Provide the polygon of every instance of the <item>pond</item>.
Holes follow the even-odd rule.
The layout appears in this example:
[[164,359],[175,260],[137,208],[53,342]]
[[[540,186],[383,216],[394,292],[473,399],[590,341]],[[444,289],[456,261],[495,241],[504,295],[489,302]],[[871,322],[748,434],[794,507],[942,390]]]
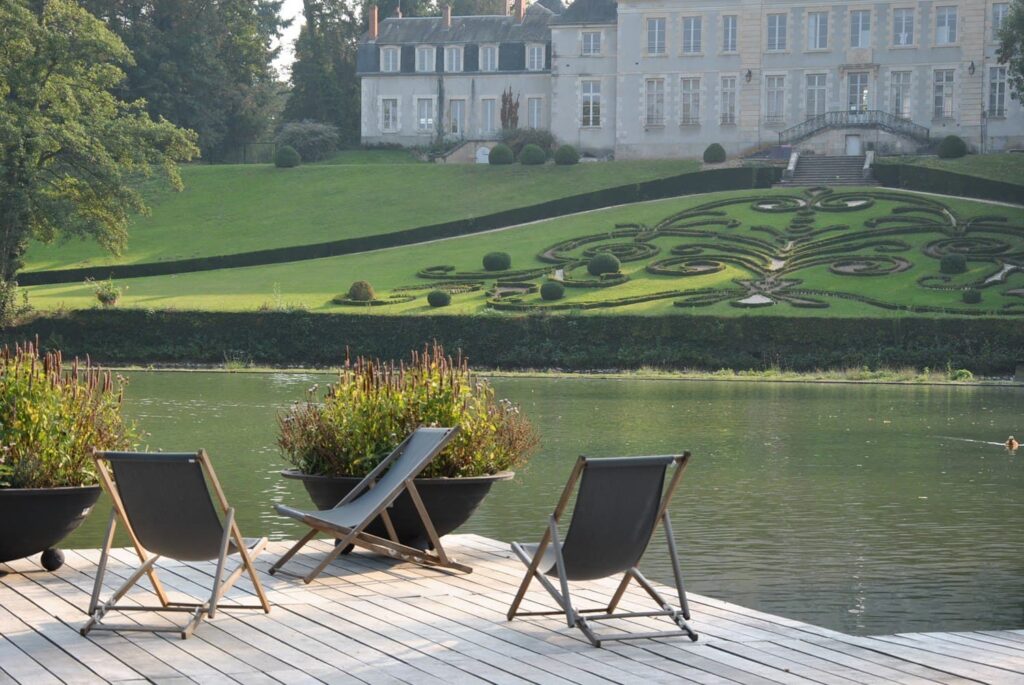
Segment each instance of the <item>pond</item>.
[[[805,384],[537,378],[497,378],[498,393],[519,402],[540,429],[542,450],[513,482],[499,483],[464,530],[504,540],[537,540],[578,454],[605,456],[693,451],[694,457],[674,501],[672,515],[686,581],[691,590],[777,614],[852,633],[871,634],[926,630],[1024,628],[1024,450],[1012,457],[998,443],[1015,430],[1023,434],[1021,388]],[[210,453],[245,534],[295,538],[300,529],[273,513],[272,502],[309,503],[300,485],[278,477],[282,463],[275,446],[277,413],[315,384],[330,382],[329,374],[131,372],[125,408],[145,431],[150,448],[176,452],[205,447]],[[103,504],[65,546],[99,547],[108,509]],[[663,582],[671,579],[662,539],[656,537],[645,559],[645,572]]]

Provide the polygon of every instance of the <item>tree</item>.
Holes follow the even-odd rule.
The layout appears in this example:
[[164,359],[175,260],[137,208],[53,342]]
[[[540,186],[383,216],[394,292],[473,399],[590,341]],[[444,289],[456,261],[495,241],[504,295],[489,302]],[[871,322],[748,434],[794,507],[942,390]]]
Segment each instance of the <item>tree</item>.
[[175,163],[198,155],[195,133],[180,129],[164,119],[152,120],[141,101],[126,102],[110,92],[125,78],[120,65],[131,63],[131,55],[122,41],[73,0],[1,0],[0,5],[0,145],[0,287],[14,280],[30,238],[48,242],[59,236],[90,237],[115,253],[125,245],[130,215],[148,210],[133,181],[159,170],[176,189],[183,186]]
[[1014,97],[1019,100],[1024,100],[1024,0],[1013,0],[1010,5],[1009,13],[1003,21],[999,34],[999,44],[997,52],[997,58],[1000,64],[1007,64],[1008,79]]
[[507,130],[518,128],[519,95],[514,96],[510,85],[507,90],[502,92],[501,101],[500,121],[502,129]]
[[456,16],[502,15],[507,13],[506,3],[505,0],[451,0],[452,8],[452,14]]

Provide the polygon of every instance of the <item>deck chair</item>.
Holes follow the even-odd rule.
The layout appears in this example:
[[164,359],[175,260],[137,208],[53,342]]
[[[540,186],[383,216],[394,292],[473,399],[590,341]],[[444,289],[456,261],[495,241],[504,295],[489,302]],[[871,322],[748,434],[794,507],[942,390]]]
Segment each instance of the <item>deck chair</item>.
[[[120,631],[177,632],[183,640],[188,638],[205,618],[214,618],[218,609],[261,609],[269,614],[270,606],[252,561],[267,546],[267,538],[253,539],[242,538],[235,520],[235,510],[229,506],[206,452],[201,451],[190,453],[93,452],[101,484],[114,502],[88,610],[90,619],[80,630],[83,637],[93,630]],[[202,602],[178,602],[169,599],[157,575],[155,564],[161,557],[186,562],[217,560],[209,599]],[[100,602],[100,594],[118,521],[123,525],[142,563],[106,602]],[[128,624],[112,625],[102,621],[112,611],[186,612],[192,615],[185,625],[169,627]],[[144,575],[148,576],[161,606],[138,606],[118,603]],[[244,572],[248,573],[259,601],[255,606],[220,602]],[[238,555],[240,563],[225,579],[224,574],[228,556]]]
[[[686,634],[694,642],[699,637],[687,623],[690,617],[668,510],[669,503],[691,455],[685,453],[680,456],[651,456],[594,459],[580,456],[549,522],[548,527],[538,544],[511,543],[512,550],[527,567],[527,572],[507,614],[510,621],[517,616],[565,614],[569,628],[578,626],[592,644],[600,648],[602,641],[670,637]],[[641,573],[637,566],[660,520],[663,524],[680,607],[674,609]],[[573,606],[568,582],[603,578],[620,573],[623,577],[607,606],[580,610]],[[591,624],[596,620],[666,616],[678,626],[671,631],[598,635]],[[659,606],[658,611],[614,613],[631,580],[635,580]],[[534,579],[538,580],[560,606],[560,610],[526,612],[518,610],[528,588]],[[563,541],[559,528],[560,521],[578,481],[579,488],[570,524]],[[667,468],[674,464],[675,468],[668,486],[664,484]],[[558,579],[559,587],[555,586],[548,576]]]
[[[403,560],[428,566],[436,566],[470,573],[470,567],[457,563],[446,554],[413,480],[448,443],[458,433],[458,427],[450,428],[419,428],[411,434],[340,501],[334,508],[327,510],[301,510],[279,504],[274,507],[281,514],[310,525],[311,531],[304,536],[275,563],[269,572],[275,575],[303,547],[321,531],[337,539],[335,546],[315,568],[304,576],[284,571],[310,583],[340,554],[352,545]],[[416,549],[400,542],[387,510],[404,491],[409,493],[434,552]],[[370,534],[365,530],[378,516],[383,520],[389,539]]]

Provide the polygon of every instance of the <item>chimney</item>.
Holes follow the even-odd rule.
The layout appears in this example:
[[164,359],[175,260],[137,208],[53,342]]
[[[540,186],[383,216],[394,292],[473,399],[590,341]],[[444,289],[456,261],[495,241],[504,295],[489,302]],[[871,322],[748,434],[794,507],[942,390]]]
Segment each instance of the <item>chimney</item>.
[[447,28],[451,28],[452,22],[452,8],[451,4],[446,4],[443,9],[443,13],[444,25]]
[[514,14],[516,19],[520,24],[523,21],[525,13],[525,0],[515,0],[514,5]]
[[369,26],[369,36],[370,40],[376,40],[379,35],[379,21],[378,8],[375,4],[370,7]]

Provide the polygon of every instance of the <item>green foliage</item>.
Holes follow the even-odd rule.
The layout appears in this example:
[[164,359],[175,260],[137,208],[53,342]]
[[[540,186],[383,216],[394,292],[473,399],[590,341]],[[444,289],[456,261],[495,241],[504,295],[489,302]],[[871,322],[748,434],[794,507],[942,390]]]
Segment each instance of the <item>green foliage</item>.
[[548,301],[560,300],[565,295],[565,287],[562,283],[555,281],[548,281],[540,286],[540,295],[543,300]]
[[566,144],[559,147],[554,154],[554,160],[556,164],[564,166],[577,164],[579,162],[580,156],[577,150],[571,145]]
[[1004,19],[998,35],[997,59],[1000,64],[1006,64],[1008,79],[1013,93],[1018,101],[1024,99],[1024,3],[1018,0],[1009,3],[1009,13]]
[[524,146],[519,156],[519,161],[524,165],[541,165],[545,163],[547,159],[546,153],[538,146],[532,143]]
[[121,413],[123,383],[97,367],[75,364],[73,369],[64,370],[59,352],[41,353],[36,344],[28,343],[16,347],[0,346],[0,488],[38,488],[88,485],[96,482],[91,450],[123,450],[131,448],[136,434],[134,426],[123,419]]
[[718,143],[711,143],[705,150],[703,154],[703,160],[705,163],[712,164],[722,163],[726,161],[726,153],[722,145]]
[[544,129],[524,128],[516,128],[514,129],[502,129],[500,136],[502,142],[506,144],[512,149],[515,156],[519,158],[524,147],[531,144],[537,146],[547,154],[554,146],[556,140],[551,132]]
[[947,375],[948,380],[954,381],[965,382],[974,381],[974,375],[969,369],[958,369],[954,370],[950,369]]
[[368,302],[375,299],[376,295],[372,285],[367,281],[363,280],[359,280],[352,283],[347,293],[348,299],[361,302]]
[[318,161],[328,158],[336,152],[339,141],[339,133],[337,127],[327,124],[307,120],[299,122],[291,122],[284,124],[274,140],[278,146],[289,146],[297,152],[303,162],[311,162]]
[[276,149],[274,162],[276,167],[281,168],[293,168],[298,166],[301,162],[301,156],[293,147],[286,145],[281,145]]
[[489,164],[494,165],[505,165],[512,164],[514,160],[514,156],[510,147],[502,143],[498,143],[492,147],[489,153],[488,160]]
[[980,290],[975,289],[967,289],[963,291],[962,298],[963,302],[967,304],[979,304],[982,300],[982,294]]
[[103,307],[114,307],[122,294],[122,290],[115,286],[112,279],[108,279],[104,281],[95,281],[92,279],[86,279],[86,283],[92,287],[96,298]]
[[968,151],[967,146],[964,140],[958,136],[954,135],[948,135],[940,142],[937,152],[938,157],[944,159],[954,159],[964,157]]
[[967,269],[967,262],[964,255],[955,253],[942,255],[940,262],[940,272],[946,274],[957,274],[964,273]]
[[464,358],[452,359],[437,345],[415,353],[403,365],[360,358],[345,364],[336,384],[330,386],[322,400],[311,395],[306,402],[294,405],[280,420],[279,446],[287,461],[305,473],[335,476],[365,476],[411,432],[421,426],[459,426],[459,433],[422,473],[422,477],[465,477],[489,475],[522,465],[539,443],[534,429],[516,405],[497,398],[491,385],[471,372]]
[[587,265],[587,272],[594,276],[600,276],[603,274],[610,274],[617,273],[620,269],[620,261],[615,255],[607,253],[599,253],[590,259]]
[[512,262],[512,258],[507,252],[496,252],[485,253],[482,262],[483,268],[487,271],[504,271],[510,269]]
[[18,284],[14,282],[7,282],[0,278],[0,330],[6,327],[15,325],[21,318],[29,313],[32,309],[28,302],[27,292],[22,291],[19,303]]
[[444,290],[433,290],[427,294],[427,301],[431,307],[444,307],[450,305],[451,301],[451,294]]

